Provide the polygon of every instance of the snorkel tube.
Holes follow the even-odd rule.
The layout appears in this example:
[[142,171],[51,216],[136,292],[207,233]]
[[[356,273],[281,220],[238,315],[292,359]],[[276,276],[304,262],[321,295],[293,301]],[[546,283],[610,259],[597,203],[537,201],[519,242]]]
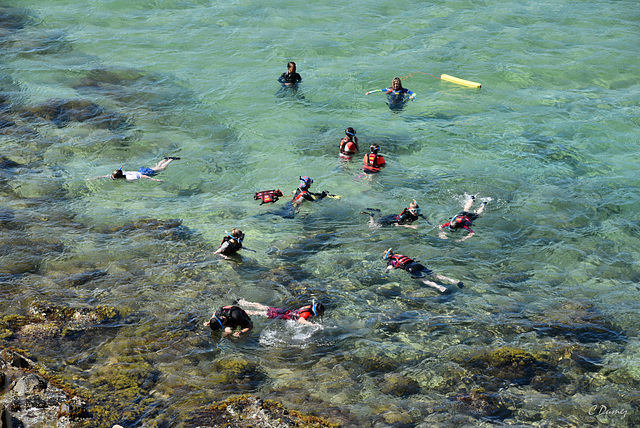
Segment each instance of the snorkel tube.
[[390,254],[394,254],[392,252],[392,248],[389,248],[386,252],[383,257],[383,260],[387,260]]
[[239,237],[235,237],[229,233],[229,232],[225,230],[225,232],[231,239],[235,240],[241,244],[244,238],[244,233]]
[[[214,314],[212,318],[212,319],[216,318],[215,319],[218,323],[220,325],[220,329],[223,330],[224,330],[224,326],[221,320]],[[214,329],[213,326],[215,324],[211,324],[211,321],[210,324],[209,324],[212,330],[216,331],[218,329]]]

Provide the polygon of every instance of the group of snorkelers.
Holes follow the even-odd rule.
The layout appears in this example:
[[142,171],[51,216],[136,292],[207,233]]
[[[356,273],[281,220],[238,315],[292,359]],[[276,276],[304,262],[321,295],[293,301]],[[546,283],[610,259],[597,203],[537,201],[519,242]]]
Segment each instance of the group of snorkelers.
[[[275,319],[291,320],[304,324],[310,324],[309,319],[322,316],[326,310],[323,305],[313,300],[311,304],[291,310],[266,306],[262,304],[240,299],[231,305],[220,307],[204,325],[227,336],[231,334],[237,337],[253,329],[252,315]],[[451,283],[463,288],[463,282],[436,273],[410,257],[394,253],[391,247],[382,256],[387,265],[387,270],[400,269],[407,271],[412,277],[443,293],[448,293],[450,289],[434,281]],[[369,216],[369,222],[372,227],[392,225],[413,228],[418,227],[412,224],[422,217],[430,226],[429,220],[421,214],[419,204],[414,200],[399,214],[379,215],[380,210],[371,208],[361,213]],[[458,241],[463,241],[473,236],[472,223],[483,213],[487,202],[483,202],[479,209],[474,212],[470,212],[476,197],[471,196],[461,211],[449,221],[439,226],[439,236],[443,239],[447,239],[447,233],[463,229],[468,233]],[[166,157],[152,167],[143,167],[136,171],[125,171],[122,167],[108,175],[91,178],[110,178],[114,180],[123,179],[129,181],[145,178],[156,181],[163,181],[153,177],[180,157]],[[307,176],[300,176],[300,183],[293,193],[293,198],[287,204],[294,210],[306,201],[316,201],[329,197],[340,198],[326,191],[318,193],[310,191],[313,180]],[[395,77],[390,87],[365,93],[383,92],[387,94],[387,103],[392,110],[401,109],[407,101],[415,100],[415,93],[402,87],[401,78]],[[227,232],[215,253],[225,258],[237,253],[242,248],[245,235],[239,228],[232,228],[231,233]],[[363,170],[368,174],[375,174],[387,165],[384,158],[379,152],[381,147],[377,144],[371,144],[369,151],[363,158]],[[354,128],[348,126],[339,147],[340,158],[350,159],[360,151],[358,138]],[[289,62],[287,66],[288,70],[280,76],[278,80],[284,88],[296,88],[303,78],[297,73],[295,62]],[[261,199],[261,204],[275,202],[284,195],[279,189],[257,192],[253,199]],[[241,306],[254,308],[256,310],[245,310]]]

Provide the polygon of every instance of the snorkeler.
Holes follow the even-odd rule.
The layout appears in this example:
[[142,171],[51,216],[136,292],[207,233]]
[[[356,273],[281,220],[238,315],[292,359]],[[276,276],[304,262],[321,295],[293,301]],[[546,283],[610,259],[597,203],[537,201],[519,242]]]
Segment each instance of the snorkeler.
[[[417,203],[414,199],[407,208],[404,209],[399,215],[391,214],[381,217],[376,221],[373,214],[369,212],[363,211],[360,213],[370,215],[370,226],[373,227],[388,225],[401,226],[409,228],[417,229],[418,225],[412,225],[412,223],[416,221],[421,217],[429,224],[431,224],[426,217],[421,214],[419,205]],[[368,210],[381,211],[377,209],[367,208]]]
[[358,139],[355,135],[356,131],[352,127],[348,127],[345,131],[346,136],[340,142],[340,155],[342,158],[349,159],[355,154],[359,152]]
[[314,299],[311,305],[307,305],[295,310],[287,310],[280,308],[270,307],[259,303],[249,302],[243,299],[237,301],[238,305],[253,307],[259,310],[254,311],[246,311],[248,314],[253,315],[266,317],[269,319],[274,319],[293,320],[303,324],[315,324],[307,320],[313,317],[320,317],[324,315],[325,309],[321,303],[316,303]]
[[300,75],[296,71],[296,63],[292,61],[287,63],[287,67],[288,71],[282,74],[278,79],[279,82],[283,84],[283,86],[296,86],[302,79]]
[[319,193],[310,192],[309,190],[311,185],[313,181],[310,177],[306,176],[299,177],[301,181],[297,189],[295,190],[294,195],[292,202],[295,206],[301,205],[305,200],[312,201],[316,201],[322,199],[326,197],[338,197],[335,195],[329,194],[326,190]]
[[385,253],[383,257],[387,264],[387,271],[394,269],[402,269],[408,272],[415,278],[427,285],[434,288],[443,293],[450,293],[449,289],[432,281],[423,278],[423,275],[428,275],[440,281],[445,281],[456,285],[460,288],[464,287],[463,282],[452,279],[445,276],[437,274],[416,261],[406,256],[392,253],[392,248],[389,248]]
[[94,177],[87,180],[93,180],[101,178],[110,178],[114,180],[121,179],[125,179],[128,181],[133,181],[139,179],[144,178],[159,182],[164,181],[151,177],[162,171],[174,160],[179,160],[181,157],[167,157],[159,161],[153,168],[146,167],[142,167],[137,171],[124,171],[122,166],[121,168],[108,175]]
[[413,92],[403,87],[400,77],[394,77],[392,81],[391,87],[386,88],[378,90],[373,90],[366,93],[365,96],[375,92],[383,92],[387,94],[387,103],[389,107],[393,110],[397,110],[402,109],[405,103],[410,100],[414,100],[416,96]]
[[222,330],[224,336],[231,334],[236,337],[251,330],[253,326],[252,320],[245,310],[237,306],[223,306],[216,311],[209,321],[205,322],[203,326],[209,326],[214,332]]
[[228,255],[234,254],[239,251],[242,247],[242,243],[245,236],[243,232],[239,229],[233,227],[231,233],[225,231],[226,235],[221,242],[220,247],[216,250],[214,254],[219,254],[224,258],[228,259]]
[[472,222],[478,218],[483,212],[488,201],[483,202],[479,209],[474,213],[469,212],[475,200],[475,196],[471,195],[470,198],[465,204],[462,212],[453,217],[450,221],[439,226],[439,237],[443,239],[447,239],[447,236],[444,230],[446,228],[453,233],[459,229],[465,229],[468,233],[467,235],[461,238],[458,242],[462,242],[471,237],[475,234],[471,228]]
[[363,161],[364,165],[363,168],[364,172],[369,174],[378,172],[386,166],[386,161],[382,155],[378,154],[380,149],[379,145],[374,143],[370,147],[370,153],[365,154]]

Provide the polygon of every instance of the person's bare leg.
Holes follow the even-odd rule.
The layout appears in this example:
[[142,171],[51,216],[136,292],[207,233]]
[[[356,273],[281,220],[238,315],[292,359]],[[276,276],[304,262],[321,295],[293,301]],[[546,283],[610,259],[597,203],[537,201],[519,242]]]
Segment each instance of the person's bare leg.
[[484,201],[476,212],[477,215],[481,215],[483,212],[486,206],[487,202],[485,200],[485,203]]
[[169,163],[173,161],[173,158],[167,158],[160,160],[155,166],[150,169],[153,169],[156,173],[165,169]]
[[432,276],[437,279],[441,281],[445,281],[450,283],[452,284],[456,284],[459,288],[463,288],[464,285],[462,281],[459,281],[439,274],[433,273]]
[[432,287],[436,289],[442,293],[448,293],[449,291],[447,288],[432,281],[426,280],[428,279],[421,278],[420,281],[424,283],[426,285]]
[[475,200],[475,197],[472,195],[467,201],[463,207],[463,211],[470,211],[471,208]]
[[269,307],[265,305],[255,302],[250,302],[243,299],[238,299],[237,303],[242,306],[246,306],[253,307],[262,311],[266,311]]

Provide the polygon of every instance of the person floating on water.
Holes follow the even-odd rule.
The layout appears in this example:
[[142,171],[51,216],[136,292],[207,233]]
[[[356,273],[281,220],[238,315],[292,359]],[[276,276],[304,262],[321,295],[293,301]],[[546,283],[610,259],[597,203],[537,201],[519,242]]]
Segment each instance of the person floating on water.
[[383,156],[379,154],[380,149],[379,145],[374,143],[370,147],[370,152],[364,156],[363,162],[364,164],[363,168],[364,172],[369,174],[376,173],[386,166],[386,162]]
[[220,247],[216,250],[214,254],[218,254],[227,259],[229,259],[228,255],[236,254],[242,247],[242,243],[245,236],[243,232],[239,229],[233,227],[231,233],[225,231],[226,235],[221,242]]
[[352,127],[348,127],[345,131],[346,136],[340,142],[340,157],[347,159],[351,159],[353,155],[359,152],[358,139],[355,135],[356,135],[356,131]]
[[449,289],[433,281],[428,280],[422,276],[424,275],[428,275],[440,281],[445,281],[456,285],[460,288],[464,287],[463,282],[449,278],[443,275],[437,274],[416,261],[406,256],[399,254],[394,254],[391,247],[384,254],[383,259],[387,264],[387,271],[394,269],[402,269],[408,272],[415,278],[427,285],[434,288],[443,293],[450,293]]
[[269,319],[275,319],[292,320],[302,324],[315,324],[308,320],[314,317],[320,317],[324,315],[325,309],[322,303],[318,303],[313,300],[312,304],[304,306],[295,310],[288,310],[280,308],[270,307],[259,303],[249,302],[241,298],[237,303],[240,305],[256,308],[258,310],[252,311],[248,309],[247,314],[266,317]]
[[258,216],[270,214],[279,216],[285,218],[294,218],[298,212],[300,207],[304,201],[317,201],[326,197],[340,199],[340,196],[331,194],[325,190],[320,193],[314,193],[309,190],[313,180],[307,176],[300,176],[300,183],[298,187],[293,193],[293,198],[284,205],[281,209],[264,213],[258,214]]
[[101,178],[110,178],[114,180],[120,179],[124,179],[128,181],[132,181],[143,178],[149,179],[155,181],[162,182],[162,180],[151,177],[162,171],[174,160],[179,160],[181,157],[166,157],[160,161],[154,166],[152,168],[146,167],[142,167],[137,171],[124,171],[122,166],[121,168],[108,175],[94,177],[87,180],[93,180]]
[[236,337],[248,332],[253,328],[252,320],[245,310],[237,306],[223,306],[216,311],[209,321],[204,322],[204,326],[209,326],[213,332],[222,331],[224,337],[225,336],[231,334]]
[[450,221],[439,226],[439,236],[443,239],[447,239],[447,236],[445,232],[445,227],[449,232],[454,232],[460,229],[464,229],[469,233],[458,241],[461,242],[472,237],[475,233],[470,227],[472,226],[472,222],[478,218],[483,212],[488,201],[483,202],[479,209],[474,213],[469,212],[475,200],[475,196],[472,195],[465,204],[462,212],[453,217]]
[[298,206],[302,204],[305,200],[312,201],[316,201],[324,198],[328,196],[331,197],[336,197],[336,195],[329,194],[326,190],[319,193],[314,193],[309,190],[311,185],[313,181],[310,177],[306,176],[299,177],[301,182],[296,190],[295,189],[294,196],[292,202],[294,206]]
[[386,88],[378,90],[373,90],[366,93],[366,95],[376,92],[383,92],[387,94],[387,103],[390,109],[395,110],[399,110],[403,108],[406,102],[410,100],[414,100],[416,96],[413,92],[403,87],[400,77],[394,77],[392,81],[391,87]]
[[290,86],[297,87],[297,85],[302,79],[300,75],[296,71],[296,63],[292,61],[287,63],[287,67],[288,71],[282,74],[278,79],[279,82],[283,84],[283,86]]
[[[414,199],[407,208],[404,209],[399,215],[393,214],[386,215],[381,217],[376,221],[373,214],[369,212],[363,211],[360,213],[370,215],[370,226],[373,227],[388,225],[401,226],[409,228],[417,229],[417,225],[411,224],[416,221],[421,217],[429,224],[431,224],[425,216],[421,215],[420,208],[415,199]],[[367,208],[368,210],[375,211],[380,211],[379,209],[371,208]]]

